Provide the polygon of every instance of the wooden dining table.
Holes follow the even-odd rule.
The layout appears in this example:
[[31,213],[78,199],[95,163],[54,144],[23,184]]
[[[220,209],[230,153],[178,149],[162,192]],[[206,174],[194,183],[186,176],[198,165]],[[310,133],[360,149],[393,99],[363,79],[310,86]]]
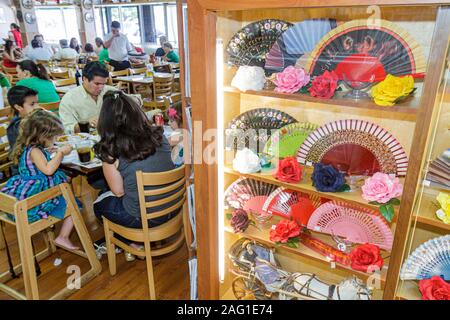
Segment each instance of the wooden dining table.
[[56,92],[59,94],[64,94],[68,92],[70,90],[77,87],[77,85],[75,84],[70,84],[72,85],[61,86],[57,86],[56,88]]
[[[134,84],[152,84],[153,82],[153,77],[147,77],[144,75],[132,75],[130,76],[123,76],[115,77],[114,80],[126,82]],[[174,79],[179,79],[179,74],[159,73],[154,73],[154,76],[161,77],[169,77],[173,74]]]

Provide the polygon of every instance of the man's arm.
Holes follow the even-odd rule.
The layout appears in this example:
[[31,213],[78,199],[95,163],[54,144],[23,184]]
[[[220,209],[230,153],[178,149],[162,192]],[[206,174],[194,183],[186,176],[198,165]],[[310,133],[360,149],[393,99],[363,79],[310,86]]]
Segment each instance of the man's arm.
[[109,39],[104,41],[104,44],[103,44],[105,48],[109,48],[111,45],[114,39],[114,35],[110,34],[111,35],[107,35],[111,37]]

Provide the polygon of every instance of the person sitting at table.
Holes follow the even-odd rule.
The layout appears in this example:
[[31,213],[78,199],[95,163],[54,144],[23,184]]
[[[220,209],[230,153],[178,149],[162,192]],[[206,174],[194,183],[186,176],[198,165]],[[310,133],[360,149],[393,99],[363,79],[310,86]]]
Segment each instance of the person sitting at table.
[[[68,181],[67,176],[58,168],[64,156],[69,154],[72,149],[70,145],[66,145],[58,148],[53,159],[47,148],[53,147],[56,138],[64,133],[64,129],[60,120],[50,112],[42,109],[39,109],[34,111],[25,118],[21,126],[21,130],[12,154],[13,159],[15,164],[18,164],[19,170],[18,174],[9,179],[1,191],[20,200],[25,199],[60,184]],[[67,204],[62,196],[58,196],[28,210],[28,222],[33,222],[53,216],[58,219],[64,219]],[[73,228],[73,222],[71,217],[64,220],[59,236],[55,239],[55,243],[68,249],[75,250],[80,249],[72,243],[69,238],[71,232]]]
[[77,51],[69,47],[68,43],[66,39],[62,39],[59,41],[61,49],[57,52],[55,54],[53,57],[55,60],[68,59],[76,59],[78,55]]
[[82,72],[82,85],[79,86],[68,91],[63,97],[60,104],[59,113],[64,126],[67,132],[79,132],[78,122],[89,120],[91,127],[97,127],[97,120],[102,106],[104,94],[108,91],[117,89],[111,86],[105,85],[109,77],[109,72],[103,64],[97,61],[87,63]]
[[60,98],[56,90],[55,85],[51,82],[48,74],[45,67],[41,64],[37,64],[30,60],[23,60],[17,64],[17,77],[22,80],[17,82],[17,85],[21,85],[32,89],[38,92],[38,103],[46,103],[59,102]]
[[69,47],[73,49],[78,53],[76,54],[80,54],[81,52],[81,46],[78,44],[78,40],[74,37],[72,38],[71,38],[70,42]]
[[38,60],[48,61],[52,58],[52,53],[47,49],[42,47],[41,41],[34,39],[31,42],[31,49],[26,50],[26,55],[25,53],[26,58],[27,58],[34,61],[35,62]]
[[17,66],[17,62],[19,61],[22,54],[21,53],[20,49],[17,49],[14,44],[12,40],[5,40],[4,50],[2,54],[3,60],[3,66],[7,68],[14,68]]
[[173,104],[167,111],[167,115],[169,120],[168,123],[173,132],[168,138],[169,143],[172,147],[176,145],[182,141],[183,139],[182,122],[183,124],[182,117],[182,106],[181,102],[178,102]]
[[8,90],[7,97],[8,102],[12,109],[14,113],[12,118],[7,128],[7,136],[10,147],[10,150],[13,150],[16,143],[17,138],[19,134],[19,130],[20,124],[23,118],[24,118],[39,106],[38,103],[38,92],[25,86],[17,85]]
[[[137,228],[142,228],[139,200],[136,178],[136,171],[151,172],[163,172],[175,169],[171,159],[171,148],[163,134],[161,126],[152,126],[146,116],[139,100],[120,91],[109,92],[105,95],[98,123],[98,132],[101,140],[94,146],[95,153],[103,162],[103,172],[109,187],[109,192],[101,194],[94,204],[94,213],[100,219],[104,216],[109,220],[124,227]],[[167,221],[179,213],[179,208],[164,216],[149,220],[149,226],[154,227]],[[162,210],[175,204],[179,199],[175,199],[174,201],[157,209]],[[135,259],[129,252],[126,256],[128,262]],[[133,242],[131,246],[138,249],[143,247]],[[166,195],[170,196],[180,190],[176,189]]]
[[163,48],[166,54],[165,55],[162,59],[166,61],[169,62],[179,63],[179,58],[178,54],[174,51],[172,46],[169,42],[165,42],[167,43],[164,43]]
[[92,44],[91,43],[87,43],[84,48],[85,54],[88,58],[91,57],[97,57],[97,55]]
[[94,50],[97,54],[97,56],[100,52],[101,51],[105,48],[104,45],[103,41],[100,37],[96,37],[95,40],[95,45]]
[[164,36],[160,36],[159,41],[160,42],[160,46],[155,52],[155,56],[157,57],[161,57],[165,56],[166,52],[165,53],[163,46],[165,45],[163,44],[167,42],[167,37],[163,35]]

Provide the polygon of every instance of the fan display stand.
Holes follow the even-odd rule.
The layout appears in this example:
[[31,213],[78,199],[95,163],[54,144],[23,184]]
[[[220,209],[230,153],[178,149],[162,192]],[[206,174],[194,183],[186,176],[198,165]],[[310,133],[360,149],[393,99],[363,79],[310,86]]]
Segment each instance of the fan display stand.
[[[407,298],[399,292],[403,282],[418,290],[416,280],[400,280],[400,270],[406,257],[422,243],[450,232],[450,227],[432,215],[419,216],[415,225],[412,212],[429,212],[436,203],[436,191],[419,209],[417,201],[428,161],[435,159],[449,146],[434,146],[433,156],[428,157],[427,150],[434,140],[432,128],[436,125],[445,128],[445,120],[439,121],[438,109],[444,104],[450,104],[450,97],[444,83],[447,46],[442,39],[450,37],[450,9],[439,2],[434,3],[411,1],[377,1],[383,20],[367,19],[366,7],[342,6],[342,2],[326,2],[303,1],[300,8],[298,3],[276,2],[188,0],[190,20],[199,22],[189,30],[191,53],[193,122],[200,121],[203,127],[194,134],[194,141],[212,141],[210,130],[223,128],[214,141],[214,150],[205,143],[201,155],[213,158],[193,163],[196,179],[196,210],[198,231],[198,290],[200,299],[243,299],[232,294],[236,276],[230,269],[229,249],[241,236],[256,241],[274,249],[275,257],[285,271],[316,274],[320,278],[332,279],[337,284],[352,276],[361,280],[376,279],[371,299]],[[331,164],[346,175],[346,181],[369,176],[379,171],[399,178],[404,190],[399,205],[394,205],[394,218],[389,224],[379,212],[379,206],[363,198],[360,181],[348,192],[319,192],[312,182],[313,165],[319,162]],[[310,85],[292,93],[276,92],[269,77],[291,65],[304,68],[313,78],[327,71],[339,71],[342,90],[329,99],[313,97],[308,90]],[[265,169],[255,173],[243,174],[233,170],[232,162],[237,148],[235,144],[226,144],[226,135],[250,122],[258,124],[254,127],[267,131],[256,137],[259,155],[264,154]],[[390,107],[380,106],[366,96],[374,85],[381,81],[386,73],[414,76],[415,90],[413,95]],[[246,51],[256,53],[239,56],[230,52],[230,42],[243,38],[242,30],[255,31],[255,23],[281,20],[286,27],[276,40],[266,41],[262,47]],[[353,269],[349,254],[365,242],[379,246],[384,263],[378,274],[372,274]],[[263,90],[242,92],[230,86],[239,65],[255,65],[264,68],[268,80]],[[267,213],[272,216],[267,223],[250,223],[245,231],[236,235],[228,217],[235,207]],[[275,225],[283,220],[292,219],[307,229],[308,237],[293,239],[288,243],[274,243]],[[288,169],[280,167],[279,158],[294,156],[303,168],[300,181],[288,182],[275,178],[277,172]],[[314,211],[334,205],[352,209],[320,230],[316,228],[323,220],[316,220]],[[256,121],[255,114],[263,110],[284,116],[287,121]],[[258,182],[257,191],[269,185],[264,192],[247,192],[235,186],[244,181]],[[253,284],[245,281],[240,282],[246,297],[261,298]],[[413,225],[424,226],[419,239],[411,239]],[[337,254],[341,250],[342,259],[330,259],[329,251]],[[335,45],[349,46],[346,55]],[[271,291],[260,282],[260,292]],[[244,136],[243,145],[247,146],[249,140]],[[310,124],[302,133],[302,124]],[[365,61],[364,65],[353,65],[359,61]],[[256,220],[250,211],[249,218]]]

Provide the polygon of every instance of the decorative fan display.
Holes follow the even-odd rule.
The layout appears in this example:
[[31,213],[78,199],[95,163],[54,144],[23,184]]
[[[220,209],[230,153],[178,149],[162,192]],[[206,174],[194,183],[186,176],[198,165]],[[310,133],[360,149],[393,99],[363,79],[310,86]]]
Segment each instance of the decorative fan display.
[[411,254],[406,260],[403,265],[400,274],[400,278],[403,280],[417,280],[428,279],[434,276],[438,276],[443,277],[445,281],[450,281],[450,235],[446,235],[429,240],[422,244],[416,249]]
[[268,108],[258,108],[243,113],[232,120],[225,131],[227,149],[242,149],[246,147],[254,151],[262,149],[270,136],[272,131],[283,127],[289,124],[297,122],[293,117],[279,110]]
[[296,64],[297,60],[305,54],[311,52],[322,38],[324,36],[331,30],[336,27],[336,21],[333,19],[312,19],[297,23],[290,28],[279,37],[270,50],[267,55],[265,63],[265,68],[268,73],[280,72],[289,66]]
[[408,161],[406,153],[398,140],[387,131],[381,127],[368,121],[352,119],[340,120],[328,123],[320,127],[311,133],[301,146],[297,154],[298,161],[302,164],[311,165],[320,162],[326,164],[332,164],[336,169],[349,175],[371,175],[377,172],[380,172],[402,176],[406,175]]
[[227,52],[229,55],[228,63],[233,65],[240,66],[246,65],[264,67],[266,55],[278,37],[292,25],[291,23],[281,20],[273,19],[265,19],[248,24],[234,35],[229,42],[227,48]]
[[355,206],[344,202],[335,201],[331,201],[323,204],[313,212],[308,222],[307,228],[314,231],[320,232],[342,237],[351,242],[364,244],[369,243],[377,245],[381,248],[387,250],[391,250],[393,239],[393,235],[391,230],[383,217],[376,211],[365,208]]
[[266,212],[286,218],[292,218],[304,226],[306,226],[310,217],[314,210],[322,204],[322,199],[317,196],[287,189],[283,187],[280,187],[273,191],[266,200],[262,208]]
[[241,177],[230,185],[225,192],[225,207],[237,209],[242,209],[248,212],[252,211],[257,212],[261,212],[264,204],[268,197],[278,186],[247,178]]
[[388,73],[397,76],[410,75],[414,77],[423,77],[426,69],[426,61],[421,47],[408,32],[399,26],[389,21],[378,19],[371,22],[366,19],[348,21],[330,31],[317,45],[311,54],[306,64],[306,70],[314,76],[323,74],[325,70],[335,71],[340,80],[346,80],[360,82],[382,81]]
[[309,135],[313,131],[319,126],[311,123],[303,122],[301,123],[295,123],[287,125],[276,131],[267,142],[264,149],[264,152],[273,156],[280,158],[295,156],[298,150],[304,141]]

